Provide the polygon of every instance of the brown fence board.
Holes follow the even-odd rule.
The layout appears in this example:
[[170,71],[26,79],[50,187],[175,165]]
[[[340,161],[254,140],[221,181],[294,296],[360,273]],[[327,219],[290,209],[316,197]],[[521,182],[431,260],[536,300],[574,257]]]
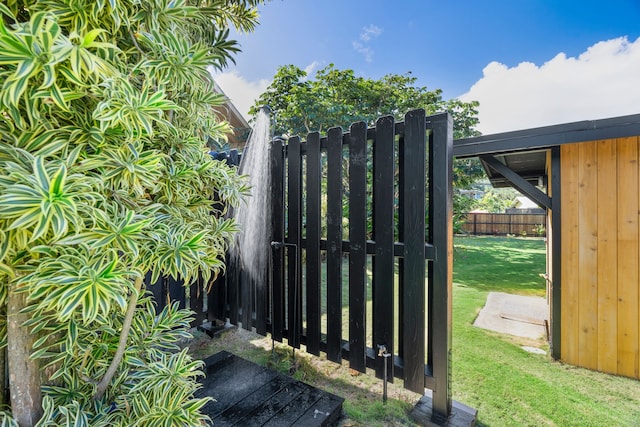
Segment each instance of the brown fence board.
[[511,234],[520,236],[524,234],[527,236],[543,236],[547,233],[538,234],[536,229],[537,225],[546,225],[546,214],[524,214],[502,213],[480,213],[472,212],[467,214],[466,220],[462,227],[462,232],[474,235],[506,235]]

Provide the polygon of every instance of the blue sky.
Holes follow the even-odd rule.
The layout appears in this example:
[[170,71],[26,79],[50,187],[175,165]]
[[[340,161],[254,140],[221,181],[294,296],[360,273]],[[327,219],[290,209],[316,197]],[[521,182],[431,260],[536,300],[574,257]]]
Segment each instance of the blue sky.
[[[236,56],[236,64],[215,77],[217,82],[243,113],[266,86],[280,65],[293,64],[311,73],[333,62],[339,69],[350,68],[358,75],[375,78],[391,73],[400,74],[411,72],[419,85],[442,90],[445,98],[476,99],[480,101],[481,130],[486,133],[571,121],[640,113],[640,0],[579,1],[479,0],[472,1],[390,0],[273,0],[260,8],[261,23],[253,33],[233,35],[241,44],[242,52]],[[515,120],[521,116],[536,116],[523,120]]]

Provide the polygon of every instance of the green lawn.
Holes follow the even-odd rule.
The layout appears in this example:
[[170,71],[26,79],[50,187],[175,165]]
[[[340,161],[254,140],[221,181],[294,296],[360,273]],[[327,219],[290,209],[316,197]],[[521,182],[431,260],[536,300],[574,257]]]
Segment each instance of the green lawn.
[[545,240],[534,238],[496,237],[465,237],[455,236],[454,241],[454,283],[464,286],[471,287],[480,291],[496,291],[527,295],[536,295],[545,296],[545,282],[539,275],[545,272]]
[[478,424],[489,426],[640,426],[640,382],[633,380],[589,371],[555,362],[549,357],[524,352],[516,340],[507,336],[472,327],[475,317],[484,304],[488,291],[497,291],[530,295],[544,295],[544,281],[539,276],[545,269],[544,241],[529,239],[456,237],[454,259],[453,342],[453,391],[455,399],[478,409]]

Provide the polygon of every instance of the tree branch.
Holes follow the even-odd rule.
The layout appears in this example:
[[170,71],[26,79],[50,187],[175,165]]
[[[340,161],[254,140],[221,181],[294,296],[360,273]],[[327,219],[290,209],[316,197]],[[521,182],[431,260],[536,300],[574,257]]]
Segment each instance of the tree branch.
[[131,37],[133,43],[136,48],[140,53],[143,58],[147,56],[146,55],[145,53],[139,45],[136,39],[136,38],[135,34],[131,31],[129,31],[129,33]]
[[102,380],[98,383],[94,397],[95,400],[99,400],[103,397],[106,390],[117,370],[123,358],[127,345],[127,341],[137,303],[142,287],[143,281],[142,277],[137,277],[135,283],[135,290],[130,299],[122,326],[118,347],[110,365]]

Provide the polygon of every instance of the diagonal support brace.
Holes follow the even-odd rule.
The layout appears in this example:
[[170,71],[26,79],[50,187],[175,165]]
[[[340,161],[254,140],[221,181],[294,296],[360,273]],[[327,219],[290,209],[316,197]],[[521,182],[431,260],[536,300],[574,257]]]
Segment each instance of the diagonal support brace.
[[524,194],[532,200],[539,206],[544,209],[551,209],[551,198],[539,189],[527,181],[515,172],[499,161],[492,155],[482,155],[478,157],[497,172],[501,174],[505,178],[519,191]]

